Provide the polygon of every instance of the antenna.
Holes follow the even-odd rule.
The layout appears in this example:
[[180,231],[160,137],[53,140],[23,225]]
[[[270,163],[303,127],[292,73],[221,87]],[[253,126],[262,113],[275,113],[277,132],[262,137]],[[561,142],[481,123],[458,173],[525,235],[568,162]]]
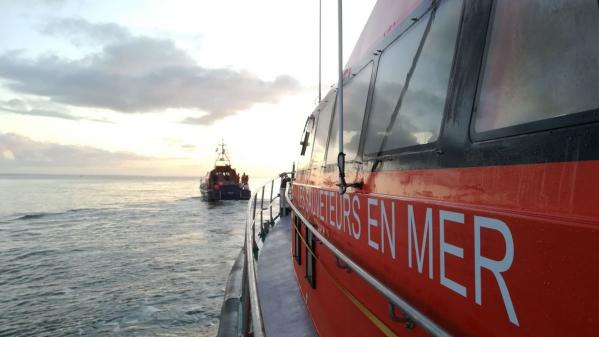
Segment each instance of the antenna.
[[343,152],[343,119],[344,115],[343,102],[343,46],[342,38],[343,40],[342,23],[342,0],[338,0],[338,66],[339,74],[337,96],[337,102],[339,118],[339,125],[338,129],[339,135],[339,153],[337,159],[339,174],[339,186],[340,194],[344,194],[346,189],[345,176],[345,155]]
[[318,103],[322,102],[321,101],[321,85],[322,79],[321,72],[322,52],[321,48],[322,44],[322,0],[319,0],[319,36],[318,57],[319,61],[318,66],[319,72],[318,93]]
[[[346,192],[347,187],[353,187],[362,188],[362,182],[356,182],[347,184],[345,180],[345,154],[343,151],[344,146],[343,139],[344,112],[343,97],[343,48],[342,39],[343,35],[342,30],[342,0],[338,0],[338,47],[339,79],[337,91],[337,102],[339,117],[338,135],[339,139],[339,151],[337,159],[337,162],[339,174],[339,183],[338,183],[340,195]],[[343,204],[342,209],[343,211]]]

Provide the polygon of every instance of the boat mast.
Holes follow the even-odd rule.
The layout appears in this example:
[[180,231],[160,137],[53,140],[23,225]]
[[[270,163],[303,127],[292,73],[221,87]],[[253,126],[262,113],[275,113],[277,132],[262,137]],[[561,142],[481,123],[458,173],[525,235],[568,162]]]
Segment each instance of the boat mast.
[[217,154],[217,158],[215,162],[215,167],[220,162],[224,162],[226,166],[230,166],[230,159],[228,155],[228,153],[225,147],[224,139],[221,139],[221,143],[218,146],[216,150]]

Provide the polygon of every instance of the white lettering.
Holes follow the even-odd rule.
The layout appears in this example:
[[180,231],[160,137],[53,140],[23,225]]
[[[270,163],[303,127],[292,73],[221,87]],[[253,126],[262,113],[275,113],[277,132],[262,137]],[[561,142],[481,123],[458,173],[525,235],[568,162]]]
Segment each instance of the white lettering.
[[352,211],[355,221],[352,225],[352,232],[355,239],[357,240],[360,238],[361,234],[361,224],[359,216],[360,204],[360,203],[359,199],[357,195],[354,195],[352,201]]
[[385,250],[385,230],[387,233],[387,238],[389,242],[389,246],[391,253],[392,258],[395,259],[395,227],[396,222],[395,217],[395,203],[391,200],[391,232],[389,229],[389,223],[385,209],[385,204],[383,200],[381,200],[381,250],[384,254]]
[[336,192],[330,192],[334,194],[335,204],[335,219],[336,227],[340,230],[344,231],[343,226],[343,217],[342,219],[343,205],[341,195]]
[[313,216],[317,216],[316,210],[316,206],[315,199],[316,192],[315,190],[311,188],[310,191],[311,191],[310,196],[310,204],[311,212]]
[[417,233],[416,224],[413,206],[408,204],[408,264],[411,269],[412,267],[412,240],[414,243],[417,262],[418,272],[422,274],[425,251],[427,244],[427,237],[428,239],[429,271],[429,278],[433,280],[433,243],[432,214],[432,208],[426,208],[426,213],[423,237],[422,238],[422,245],[419,252],[419,246],[417,238]]
[[346,230],[346,225],[347,227],[347,233],[351,235],[350,222],[349,218],[351,210],[351,207],[350,202],[351,204],[350,198],[348,194],[343,194],[341,203],[342,213],[342,225],[344,233]]
[[319,204],[318,211],[320,220],[324,222],[325,220],[323,209],[325,205],[322,196],[324,195],[324,191],[323,190],[319,190],[318,196],[319,195],[318,200],[319,198]]
[[368,228],[367,230],[368,234],[368,245],[376,250],[380,249],[379,248],[379,244],[371,240],[371,227],[378,227],[378,223],[377,220],[372,218],[371,215],[371,206],[375,206],[378,205],[378,199],[370,198],[369,197],[367,202]]
[[[482,306],[482,268],[492,273],[498,286],[508,318],[512,324],[519,326],[519,322],[504,275],[511,268],[514,258],[515,252],[512,234],[506,223],[497,219],[474,215],[474,273],[475,303]],[[361,239],[361,221],[360,217],[361,201],[357,194],[351,195],[347,194],[341,195],[335,192],[299,186],[298,204],[302,209],[339,230],[345,231],[356,240]],[[396,260],[396,202],[390,199],[367,198],[367,237],[369,247],[384,253],[388,249],[390,256]],[[434,237],[433,208],[426,208],[423,221],[418,227],[413,204],[407,204],[408,264],[410,269],[414,267],[414,254],[418,273],[423,273],[425,259],[428,253],[428,278],[434,280]],[[450,254],[464,260],[464,248],[446,242],[446,223],[451,221],[454,225],[465,224],[464,213],[439,210],[439,246],[440,284],[462,296],[467,298],[467,287],[447,277],[446,254]],[[500,260],[491,259],[482,255],[482,238],[481,228],[497,231],[504,238],[505,254]],[[380,229],[380,241],[375,240],[379,234],[375,231]],[[379,213],[373,207],[380,207]],[[422,228],[421,237],[418,229]]]
[[334,196],[334,192],[330,191],[331,192],[328,192],[329,213],[328,215],[329,219],[329,224],[334,227],[335,226],[335,222],[333,220],[333,214],[335,213],[335,209],[333,205],[332,199]]
[[447,220],[456,223],[464,224],[464,215],[465,214],[441,210],[439,211],[440,223],[439,222],[440,230],[440,283],[450,289],[464,297],[467,297],[467,289],[462,285],[446,277],[445,270],[445,254],[447,253],[463,259],[464,254],[463,249],[454,245],[445,242],[445,221]]
[[[493,274],[498,284],[507,313],[510,321],[518,327],[519,323],[505,280],[501,274],[510,268],[514,257],[514,246],[511,233],[507,225],[503,222],[499,220],[480,216],[474,216],[474,250],[475,272],[475,302],[482,306],[481,281],[481,268],[489,269]],[[496,230],[503,236],[505,243],[505,255],[502,260],[498,261],[487,258],[481,255],[481,238],[480,227]]]

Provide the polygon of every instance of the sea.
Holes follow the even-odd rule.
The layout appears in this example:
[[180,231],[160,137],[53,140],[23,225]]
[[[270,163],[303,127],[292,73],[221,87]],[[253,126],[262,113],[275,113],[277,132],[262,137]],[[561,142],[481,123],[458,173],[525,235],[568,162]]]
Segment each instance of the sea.
[[0,175],[0,336],[215,336],[218,328],[220,308],[229,271],[243,244],[244,226],[247,201],[229,201],[212,204],[203,202],[199,199],[198,179],[186,178],[91,176]]

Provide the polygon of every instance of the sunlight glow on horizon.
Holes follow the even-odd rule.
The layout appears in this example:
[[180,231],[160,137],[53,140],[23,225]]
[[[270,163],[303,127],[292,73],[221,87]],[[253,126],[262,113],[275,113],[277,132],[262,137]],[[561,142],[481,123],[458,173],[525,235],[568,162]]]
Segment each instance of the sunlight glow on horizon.
[[[0,152],[14,153],[14,158],[0,156],[0,173],[122,174],[202,176],[214,163],[214,149],[223,137],[230,151],[233,166],[254,176],[265,177],[290,169],[299,152],[299,138],[305,119],[315,106],[317,94],[318,1],[301,2],[266,0],[254,2],[239,1],[233,6],[227,2],[158,1],[106,2],[77,2],[66,0],[49,3],[0,3],[0,125],[0,136],[5,136],[5,143],[0,139]],[[127,86],[122,90],[123,96],[106,103],[99,97],[69,84],[73,96],[48,95],[43,83],[32,83],[23,73],[56,61],[56,66],[47,69],[48,74],[64,69],[97,66],[107,67],[128,61],[106,58],[117,53],[137,53],[124,43],[136,43],[142,46],[167,46],[170,40],[173,51],[166,50],[177,64],[207,76],[239,76],[257,89],[245,86],[263,96],[243,96],[243,89],[229,98],[239,100],[239,107],[253,100],[250,106],[220,115],[209,125],[186,124],[181,121],[219,113],[186,106],[195,100],[182,91],[183,106],[174,106],[170,97],[159,97],[175,77],[164,77],[164,83],[142,83],[156,94],[133,93],[166,102],[170,107],[151,112],[130,112],[114,110],[106,107],[148,103],[128,100]],[[336,1],[323,1],[323,96],[336,78]],[[104,155],[132,154],[141,158],[130,161],[104,163],[91,161],[95,166],[59,164],[60,156],[47,155],[53,146],[69,152],[69,146],[98,149]],[[375,1],[354,1],[344,2],[344,60],[348,58]],[[264,86],[274,83],[283,74],[298,81],[299,87],[287,93],[267,92]],[[134,79],[136,66],[143,70],[158,63],[172,62],[168,59],[151,60],[151,54],[142,54],[150,63],[138,63],[122,69],[127,79]],[[28,143],[27,153],[18,141]],[[47,63],[33,63],[41,57]],[[98,102],[98,106],[87,106],[88,102]],[[23,138],[6,137],[12,133]],[[25,163],[18,167],[18,159]]]

